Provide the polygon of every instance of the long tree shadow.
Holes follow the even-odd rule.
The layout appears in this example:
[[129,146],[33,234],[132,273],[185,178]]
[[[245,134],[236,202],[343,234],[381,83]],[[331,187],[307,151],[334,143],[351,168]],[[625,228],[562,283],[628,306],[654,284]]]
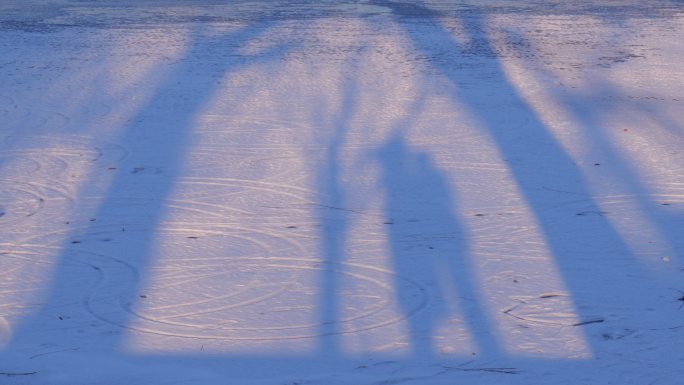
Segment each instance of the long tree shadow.
[[[343,91],[342,103],[337,114],[333,118],[332,136],[328,144],[323,165],[318,171],[319,194],[321,195],[326,213],[321,218],[321,247],[326,268],[322,270],[321,284],[318,304],[321,324],[319,347],[322,354],[333,356],[340,355],[339,342],[337,338],[342,332],[339,325],[340,316],[339,311],[340,303],[338,296],[340,285],[336,272],[340,263],[344,263],[349,224],[349,211],[345,210],[347,196],[342,178],[342,152],[348,136],[348,131],[356,106],[355,99],[358,93],[357,74],[357,69],[352,67],[350,78],[345,84]],[[314,121],[317,126],[326,127],[324,105],[320,105]]]
[[[618,197],[605,197],[618,203],[633,204],[645,222],[639,223],[640,232],[653,231],[656,238],[663,239],[666,253],[674,256],[680,264],[684,258],[682,254],[682,239],[679,233],[677,224],[683,219],[671,210],[671,201],[678,198],[655,187],[663,188],[663,182],[639,175],[636,159],[629,159],[629,151],[618,147],[614,131],[611,136],[611,119],[617,117],[626,127],[617,133],[627,136],[639,135],[645,128],[640,126],[639,119],[645,119],[671,138],[679,136],[682,131],[682,124],[667,116],[667,111],[656,107],[657,102],[676,102],[676,98],[628,95],[612,81],[594,75],[589,82],[592,86],[579,90],[568,87],[554,94],[551,98],[568,116],[581,135],[587,151],[594,157],[591,161],[595,166],[596,172],[605,175],[613,186],[618,188],[621,196],[625,191],[629,195]],[[611,43],[613,49],[628,57],[615,59],[614,65],[618,65],[629,58],[634,59],[640,57],[630,52],[631,48],[625,40],[613,37]],[[529,66],[540,72],[546,78],[562,81],[536,57],[532,55],[527,58]],[[682,164],[665,164],[660,170],[654,171],[663,178],[681,177]],[[579,197],[573,205],[584,210],[584,200],[574,191],[567,192]],[[618,26],[621,30],[631,27],[618,19]],[[601,67],[607,71],[613,66],[602,62]],[[631,125],[625,115],[636,118]],[[660,137],[657,132],[651,137],[659,141]],[[665,143],[657,143],[663,151]],[[640,152],[653,150],[641,148]],[[519,41],[525,38],[514,36]]]
[[[413,151],[400,134],[395,134],[378,150],[377,160],[381,166],[382,182],[385,198],[385,214],[390,220],[387,227],[389,245],[395,273],[400,277],[407,277],[427,284],[432,289],[430,295],[434,299],[427,310],[409,317],[410,350],[415,358],[435,358],[439,349],[434,340],[438,325],[449,316],[450,304],[459,303],[459,310],[469,333],[477,345],[479,356],[483,358],[496,358],[499,354],[498,344],[492,332],[493,328],[481,301],[469,252],[469,246],[459,219],[455,217],[455,200],[446,179],[433,163],[427,153]],[[395,283],[395,294],[405,314],[410,315],[414,307],[413,290],[405,291],[406,286],[399,281]]]
[[[248,61],[235,60],[246,56],[234,54],[239,48],[235,43],[249,40],[257,37],[271,26],[271,22],[261,21],[228,33],[213,37],[204,27],[197,27],[190,32],[184,56],[157,87],[155,93],[122,130],[118,141],[131,145],[136,156],[109,170],[115,172],[105,194],[98,204],[90,223],[83,227],[66,231],[67,242],[46,250],[60,250],[60,254],[51,258],[49,264],[55,265],[38,311],[20,322],[5,352],[30,351],[30,346],[50,346],[63,338],[59,330],[72,329],[89,329],[80,336],[79,345],[86,346],[90,345],[115,353],[123,349],[123,333],[106,326],[112,324],[124,328],[131,328],[133,317],[132,309],[145,297],[140,295],[141,285],[149,276],[155,236],[163,226],[162,222],[168,210],[167,201],[180,177],[185,156],[192,139],[194,121],[216,93],[221,78],[245,65],[254,65],[263,60],[267,62],[277,57],[268,50]],[[79,312],[85,310],[102,322],[92,322],[86,325],[69,321],[76,316],[73,309],[65,310],[75,302],[82,302]],[[95,252],[81,241],[80,237],[89,234],[99,234],[101,245],[94,247],[108,251],[104,253]],[[202,69],[203,62],[192,59],[206,55],[218,55],[220,65],[208,72]],[[93,286],[104,295],[94,299],[89,293]],[[155,148],[135,147],[138,143],[155,144]],[[105,311],[94,312],[93,306]],[[86,196],[91,192],[85,191],[81,194]]]
[[[604,126],[604,116],[620,116],[621,110],[613,106],[603,107],[603,111],[598,111],[596,105],[587,106],[581,102],[589,98],[598,100],[605,95],[620,95],[619,90],[606,81],[596,80],[593,83],[593,92],[589,94],[576,95],[571,91],[562,94],[558,101],[566,108],[583,132],[585,138],[591,139],[595,154],[600,157],[596,162],[610,170],[611,179],[624,191],[628,191],[632,196],[625,197],[626,202],[633,201],[639,212],[646,220],[644,224],[649,226],[666,242],[666,246],[680,264],[684,261],[683,243],[678,224],[683,219],[670,209],[670,201],[678,197],[670,195],[659,196],[660,192],[639,176],[632,160],[615,145],[615,140],[609,137]],[[646,116],[652,119],[664,130],[676,135],[680,129],[677,123],[663,117],[663,113],[644,103],[630,103],[632,114]],[[681,177],[682,164],[667,164],[660,170],[666,178]],[[631,135],[635,131],[639,131],[641,127],[633,127],[631,132],[625,130],[625,135]]]
[[[633,202],[646,220],[644,224],[654,229],[658,236],[663,238],[680,263],[683,259],[681,238],[676,223],[682,219],[674,214],[668,208],[671,195],[662,196],[652,184],[653,180],[640,176],[636,161],[629,158],[628,151],[618,148],[614,133],[611,137],[609,124],[611,119],[617,116],[621,124],[628,124],[623,130],[618,131],[621,135],[629,136],[644,130],[640,125],[639,119],[645,119],[663,132],[667,133],[670,140],[682,134],[682,124],[668,115],[668,111],[660,108],[660,103],[672,103],[680,100],[672,96],[631,95],[607,77],[600,77],[600,73],[592,76],[588,82],[592,86],[579,89],[568,87],[553,95],[553,99],[569,116],[581,132],[585,143],[594,157],[595,165],[604,165],[609,171],[610,180],[620,188],[631,195],[625,199]],[[605,71],[619,68],[621,64],[634,60],[653,59],[644,53],[635,50],[630,40],[634,38],[631,33],[625,32],[617,36],[612,36],[610,42],[612,49],[618,53],[617,57],[602,57],[603,61],[599,65]],[[541,72],[543,76],[561,82],[560,77],[547,68],[537,56],[531,55],[527,58],[530,66]],[[654,171],[662,176],[680,177],[682,169],[682,164],[666,164],[661,170]],[[662,16],[667,10],[657,6],[641,11],[652,17]],[[617,28],[628,31],[632,27],[621,18],[613,18],[608,21],[615,23]],[[631,123],[625,115],[638,119]],[[662,139],[657,132],[652,138]],[[525,37],[515,36],[519,41]],[[661,147],[666,143],[658,143]],[[643,74],[647,77],[651,74]]]
[[[581,322],[599,323],[607,318],[616,300],[637,292],[638,284],[626,289],[622,283],[622,274],[615,271],[616,264],[636,266],[628,247],[607,219],[599,216],[588,217],[551,209],[554,198],[546,188],[568,188],[588,198],[584,209],[590,212],[601,212],[573,159],[556,140],[508,80],[493,44],[487,36],[485,16],[475,7],[461,13],[466,43],[459,43],[440,23],[440,14],[420,4],[378,0],[372,3],[391,9],[413,46],[430,59],[430,65],[437,69],[444,78],[454,86],[453,98],[464,104],[475,116],[498,147],[505,158],[509,160],[508,165],[524,201],[530,209],[549,248],[573,300]],[[500,118],[503,113],[527,119],[526,124],[517,127],[502,124]],[[595,339],[588,338],[592,350],[596,352]],[[478,79],[477,85],[473,85],[473,79]]]
[[[134,307],[145,300],[140,279],[150,279],[155,243],[153,235],[163,224],[168,202],[181,175],[184,156],[190,144],[193,120],[217,91],[217,78],[258,61],[239,52],[240,60],[226,60],[208,76],[195,60],[184,61],[171,71],[149,101],[122,130],[121,143],[134,143],[142,137],[145,143],[157,143],[153,153],[135,147],[139,157],[126,162],[118,169],[93,217],[93,223],[69,232],[69,239],[58,248],[52,281],[39,312],[24,320],[7,350],[30,353],[28,347],[49,344],[60,340],[60,331],[69,328],[89,330],[83,337],[99,351],[123,352],[124,335],[110,324],[132,329]],[[412,42],[455,87],[453,98],[463,102],[478,117],[505,157],[515,159],[509,166],[526,203],[536,218],[576,304],[576,311],[583,320],[591,320],[607,301],[630,296],[614,276],[612,262],[598,258],[594,250],[607,250],[630,264],[630,252],[612,226],[603,218],[586,218],[552,210],[546,186],[561,188],[571,185],[573,190],[588,197],[588,210],[600,211],[570,156],[563,150],[507,80],[491,44],[484,35],[484,16],[474,11],[463,19],[471,43],[459,43],[439,24],[438,13],[420,5],[381,1],[373,3],[392,9]],[[434,358],[437,347],[432,338],[449,313],[448,303],[458,302],[467,328],[483,357],[498,357],[502,352],[473,273],[473,263],[462,221],[456,215],[458,201],[441,172],[425,152],[413,150],[399,133],[386,142],[374,159],[381,167],[386,216],[395,220],[387,225],[391,259],[396,275],[433,283],[436,300],[428,312],[415,314],[408,297],[414,294],[397,280],[394,293],[408,320],[411,360],[419,356]],[[207,356],[188,349],[185,356],[154,355],[126,356],[144,363],[158,361],[170,365],[195,359],[236,376],[249,371],[279,370],[293,364],[320,364],[320,351],[331,353],[336,364],[356,358],[340,354],[336,337],[340,332],[340,280],[331,267],[343,262],[350,221],[344,210],[346,194],[342,173],[344,149],[358,91],[356,82],[348,83],[341,108],[334,121],[333,133],[315,182],[333,214],[326,217],[319,234],[324,264],[317,308],[320,349],[301,356],[279,352],[258,355],[243,354]],[[270,24],[263,22],[240,31],[215,37],[199,28],[190,35],[186,57],[193,58],[218,50],[227,57],[237,48],[229,45],[258,37]],[[452,67],[453,62],[434,55],[436,48],[448,51],[459,59],[472,55],[488,57],[487,66],[463,70]],[[85,250],[78,236],[85,234],[102,234],[101,240],[112,244],[116,259]],[[79,319],[101,319],[89,325],[71,323],[64,309],[81,300],[86,311],[97,305],[99,311]],[[514,129],[501,124],[501,110],[512,111],[529,119],[528,124]],[[95,302],[80,290],[94,286],[107,294]],[[93,272],[74,284],[73,279],[85,271]],[[484,86],[476,88],[467,85],[484,78]],[[418,25],[409,19],[416,15],[422,20]],[[531,145],[539,150],[531,154]],[[260,55],[269,60],[268,52]]]

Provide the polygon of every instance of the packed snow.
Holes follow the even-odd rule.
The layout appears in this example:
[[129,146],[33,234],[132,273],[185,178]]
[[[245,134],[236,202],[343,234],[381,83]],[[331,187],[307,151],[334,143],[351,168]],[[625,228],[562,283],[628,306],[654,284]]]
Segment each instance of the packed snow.
[[349,384],[601,384],[678,385],[684,383],[684,4],[680,1],[355,1],[229,1],[3,0],[0,13],[0,383],[12,385]]

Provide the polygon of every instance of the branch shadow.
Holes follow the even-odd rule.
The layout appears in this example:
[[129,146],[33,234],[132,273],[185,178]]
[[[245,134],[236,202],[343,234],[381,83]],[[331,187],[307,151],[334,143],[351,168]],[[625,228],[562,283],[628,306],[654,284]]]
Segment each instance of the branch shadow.
[[[144,365],[173,366],[195,362],[240,376],[255,371],[289,373],[295,378],[298,366],[320,364],[321,354],[338,365],[349,365],[363,358],[343,354],[340,345],[339,279],[332,268],[319,268],[321,285],[316,311],[319,319],[318,351],[310,354],[191,354],[171,356],[122,352],[123,333],[102,325],[106,323],[132,329],[134,307],[145,300],[140,281],[150,275],[155,238],[148,234],[163,226],[166,203],[177,183],[189,144],[192,121],[216,92],[216,78],[257,62],[245,59],[239,64],[227,62],[213,76],[203,77],[201,69],[188,62],[177,67],[158,88],[154,97],[124,128],[121,143],[131,143],[142,137],[158,143],[154,156],[142,155],[140,164],[127,163],[127,169],[118,170],[97,209],[94,223],[69,232],[69,240],[60,246],[49,291],[39,312],[21,322],[18,332],[5,351],[26,354],[29,346],[51,347],[65,328],[99,328],[100,333],[87,336],[102,349]],[[604,218],[578,218],[572,213],[554,210],[544,186],[567,187],[587,197],[588,210],[601,211],[571,159],[507,79],[491,44],[484,35],[484,15],[470,11],[462,18],[471,42],[466,45],[457,42],[439,23],[439,13],[416,4],[374,0],[373,4],[391,9],[415,48],[429,58],[434,58],[435,41],[458,58],[473,56],[489,58],[486,68],[457,69],[449,61],[435,60],[433,65],[457,89],[450,97],[463,102],[478,117],[505,157],[518,160],[509,165],[525,201],[536,218],[575,303],[575,311],[584,321],[595,321],[603,305],[618,298],[629,298],[613,269],[612,262],[593,253],[606,248],[598,244],[608,240],[612,254],[626,264],[634,264],[628,248],[615,229]],[[412,293],[398,279],[393,283],[396,297],[408,323],[411,359],[436,357],[437,347],[431,337],[448,314],[447,299],[456,296],[469,333],[483,358],[501,358],[504,353],[473,276],[473,262],[464,222],[456,215],[459,203],[446,178],[427,153],[412,148],[399,129],[374,155],[373,162],[380,164],[385,216],[394,219],[386,226],[392,266],[395,274],[435,283],[434,296],[445,298],[432,303],[431,311],[415,314],[408,298]],[[348,137],[347,127],[355,113],[358,79],[347,83],[340,112],[334,117],[333,132],[314,183],[332,210],[320,223],[319,242],[325,267],[343,264],[351,220],[344,210],[347,193],[342,175],[341,157]],[[200,28],[192,32],[187,57],[225,47],[224,42],[253,39],[270,26],[265,20],[255,26],[217,38],[209,36]],[[82,250],[79,235],[102,233],[121,255],[115,258]],[[87,325],[71,323],[61,309],[74,301],[82,301],[97,321]],[[74,289],[93,286],[110,294],[97,302],[98,309],[125,308],[127,312],[108,315],[107,319],[91,309],[92,299]],[[530,119],[525,126],[513,129],[501,125],[498,117],[502,103]],[[470,86],[474,79],[487,78],[483,89]],[[324,125],[323,106],[313,120]],[[78,283],[71,281],[85,271],[91,272]],[[118,210],[126,200],[132,203],[123,213]],[[529,153],[530,143],[539,147],[539,153]],[[49,325],[55,322],[67,324],[56,328]],[[499,104],[487,102],[493,96]],[[422,21],[414,24],[411,19],[417,17]],[[115,273],[106,278],[104,270]]]
[[[476,117],[497,146],[505,159],[509,159],[508,166],[523,199],[535,218],[574,304],[575,313],[579,315],[580,323],[589,322],[593,325],[616,315],[607,313],[622,299],[638,292],[639,284],[624,288],[624,271],[616,270],[617,266],[629,266],[628,272],[638,271],[638,265],[624,241],[608,220],[599,216],[589,217],[555,209],[551,204],[555,198],[543,187],[568,188],[586,197],[585,211],[600,212],[599,205],[593,198],[589,187],[570,156],[555,139],[525,100],[509,82],[493,44],[486,35],[486,15],[474,7],[459,15],[467,42],[461,44],[441,25],[438,12],[415,3],[375,0],[373,4],[389,8],[417,51],[432,59],[430,63],[454,88],[453,99],[463,103]],[[500,122],[498,118],[505,111],[526,118],[526,124],[519,127],[511,127]],[[593,353],[601,349],[590,335],[595,333],[590,325],[582,329]],[[479,66],[468,66],[473,58],[483,61]]]
[[[346,188],[342,178],[342,152],[348,136],[348,129],[355,112],[356,105],[355,100],[358,90],[357,73],[356,64],[351,63],[350,77],[344,84],[341,106],[338,111],[332,119],[332,137],[326,146],[324,160],[317,174],[318,192],[321,197],[326,212],[321,216],[321,248],[325,267],[321,273],[321,292],[319,296],[319,321],[321,325],[319,341],[319,350],[321,354],[334,357],[342,354],[337,337],[343,333],[339,323],[340,317],[339,311],[340,303],[338,297],[340,286],[336,272],[339,268],[339,264],[344,262],[350,221],[350,212],[345,209],[346,203]],[[326,107],[331,107],[321,100],[313,120],[316,127],[325,127],[329,124],[325,118]]]
[[[638,175],[635,165],[634,160],[629,159],[629,155],[619,150],[612,140],[604,127],[602,116],[608,116],[612,114],[619,116],[621,108],[612,109],[616,106],[604,106],[600,112],[595,105],[583,107],[581,102],[587,98],[599,100],[602,95],[619,95],[620,91],[606,81],[594,80],[594,86],[590,94],[575,95],[572,91],[562,94],[559,101],[568,111],[581,128],[585,137],[591,138],[593,146],[600,157],[595,164],[607,168],[611,177],[621,186],[623,191],[628,191],[631,196],[625,197],[626,201],[633,201],[640,214],[644,216],[658,235],[662,236],[667,245],[675,254],[671,256],[681,265],[684,261],[684,244],[678,230],[678,223],[682,223],[683,218],[672,210],[670,202],[678,197],[669,195],[659,196],[658,190],[648,185],[648,181]],[[643,103],[630,103],[630,111],[636,116],[650,116],[660,128],[668,131],[674,135],[681,131],[680,126],[675,122],[664,117],[665,113]],[[661,172],[671,177],[682,171],[683,164],[664,164]],[[636,127],[624,131],[624,135],[631,135],[634,131],[639,131],[641,127]]]

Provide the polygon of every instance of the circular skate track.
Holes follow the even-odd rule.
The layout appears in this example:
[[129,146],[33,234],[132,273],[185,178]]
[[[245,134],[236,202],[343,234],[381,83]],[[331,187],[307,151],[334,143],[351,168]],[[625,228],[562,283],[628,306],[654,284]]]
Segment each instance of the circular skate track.
[[115,281],[122,285],[130,284],[135,278],[135,270],[125,262],[96,253],[48,245],[34,244],[27,242],[20,245],[8,243],[0,243],[0,315],[14,317],[39,312],[46,305],[45,309],[51,309],[78,306],[81,298],[105,282]]
[[[4,140],[4,144],[8,146],[10,150],[20,154],[24,157],[34,157],[38,163],[44,163],[46,158],[60,158],[65,170],[72,163],[77,161],[98,162],[107,164],[123,160],[128,154],[127,148],[118,144],[98,140],[90,136],[84,135],[60,134],[31,134],[25,135],[20,134],[7,136]],[[55,170],[48,170],[54,175]]]
[[52,184],[27,182],[22,180],[0,178],[0,224],[6,232],[10,230],[22,223],[33,218],[43,220],[63,214],[67,210],[73,205],[73,199],[70,194],[64,187],[56,183]]
[[[427,304],[427,293],[424,287],[412,280],[374,266],[357,263],[329,263],[319,259],[281,256],[284,249],[291,255],[302,247],[285,235],[259,228],[255,229],[176,224],[184,227],[148,229],[132,227],[124,232],[112,229],[93,229],[72,247],[89,249],[90,241],[106,241],[101,248],[108,254],[123,257],[130,270],[125,278],[120,266],[109,265],[102,267],[103,282],[89,292],[85,306],[98,319],[122,327],[148,333],[189,338],[235,340],[274,340],[308,338],[329,334],[355,333],[396,323],[423,309]],[[129,250],[149,247],[151,236],[168,239],[153,256],[137,255]],[[326,319],[329,315],[319,313],[327,300],[338,305],[339,309],[333,320]],[[335,298],[324,298],[326,282],[335,282]],[[396,292],[404,293],[400,305],[397,300]],[[131,277],[137,277],[138,283],[131,285]]]
[[[354,333],[393,324],[411,316],[425,307],[428,301],[426,289],[419,283],[373,265],[358,263],[333,263],[310,257],[291,257],[286,255],[305,255],[304,247],[286,233],[260,227],[255,228],[185,223],[165,223],[154,229],[131,225],[125,231],[113,226],[96,226],[47,234],[26,240],[31,244],[60,243],[68,245],[62,255],[105,255],[109,257],[88,259],[88,264],[99,276],[98,281],[79,285],[79,290],[66,284],[64,292],[73,292],[85,297],[84,306],[94,317],[113,325],[146,333],[189,338],[231,340],[276,340],[310,338],[330,334]],[[336,304],[337,312],[334,316],[321,313],[326,301]],[[72,258],[54,256],[43,263],[70,263]],[[335,282],[334,298],[326,298],[326,282]],[[33,262],[36,254],[22,256],[23,261]],[[402,293],[401,304],[396,297],[397,291]]]
[[[217,257],[172,260],[149,272],[151,285],[141,289],[143,294],[137,294],[136,298],[120,297],[117,308],[112,308],[108,292],[96,291],[88,301],[89,308],[98,318],[116,325],[148,333],[189,338],[235,340],[273,340],[311,338],[323,335],[353,333],[389,325],[405,319],[426,306],[427,300],[425,289],[415,282],[374,267],[350,263],[330,264],[313,259],[299,258],[243,257]],[[326,320],[327,315],[319,313],[324,301],[333,301],[341,306],[335,320]],[[326,277],[338,282],[337,298],[324,298],[321,291]],[[401,286],[400,292],[412,294],[402,301],[403,311],[396,312],[395,286]]]

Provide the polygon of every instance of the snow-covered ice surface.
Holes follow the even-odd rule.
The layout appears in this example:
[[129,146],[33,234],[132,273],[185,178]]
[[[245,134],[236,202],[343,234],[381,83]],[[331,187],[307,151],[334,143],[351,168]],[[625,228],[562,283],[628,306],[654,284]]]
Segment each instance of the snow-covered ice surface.
[[324,2],[3,0],[0,9],[0,384],[630,384],[681,384],[684,379],[684,7],[681,1],[536,1]]

